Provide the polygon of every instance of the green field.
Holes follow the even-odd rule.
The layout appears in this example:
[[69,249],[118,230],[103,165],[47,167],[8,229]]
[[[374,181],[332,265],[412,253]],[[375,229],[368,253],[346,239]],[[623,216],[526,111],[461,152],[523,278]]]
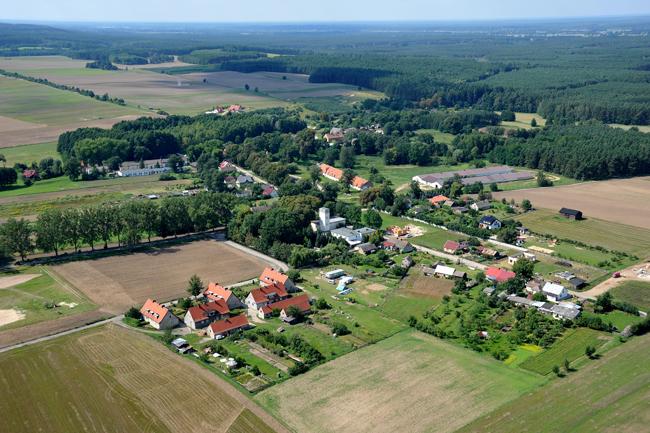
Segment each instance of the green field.
[[591,346],[598,347],[606,342],[608,338],[604,333],[585,328],[581,328],[567,332],[563,338],[553,344],[550,348],[535,356],[529,358],[519,365],[520,367],[543,375],[550,373],[554,366],[563,367],[565,358],[571,362],[583,356],[584,356],[586,346]]
[[0,116],[3,116],[47,126],[57,126],[68,125],[91,120],[108,119],[124,115],[145,114],[144,111],[105,102],[101,102],[85,96],[69,91],[55,89],[48,86],[22,80],[0,77]]
[[443,132],[436,129],[420,129],[415,132],[418,134],[429,134],[433,136],[435,141],[440,143],[451,144],[455,136],[454,134]]
[[647,432],[650,424],[650,376],[644,366],[650,365],[650,335],[632,339],[632,340],[609,351],[599,360],[590,362],[578,371],[511,402],[504,405],[495,411],[478,419],[459,431],[463,433],[477,432],[486,433],[514,433],[529,432],[544,433],[567,432],[583,433],[600,432],[617,432],[626,433]]
[[56,149],[57,145],[55,142],[50,142],[46,143],[10,147],[0,149],[0,153],[4,155],[7,160],[6,165],[8,167],[13,167],[15,163],[31,164],[31,162],[39,162],[42,158],[51,157],[55,159],[62,159]]
[[377,433],[401,431],[418,432],[430,431],[450,432],[514,399],[534,389],[545,381],[542,377],[509,367],[493,359],[424,334],[413,331],[406,331],[322,365],[307,373],[284,382],[260,393],[256,398],[264,407],[284,421],[296,432],[370,432]]
[[24,318],[0,327],[2,330],[24,326],[61,317],[77,314],[95,309],[95,305],[83,295],[64,281],[60,279],[55,279],[48,273],[46,268],[34,268],[25,268],[18,273],[10,273],[6,272],[0,273],[0,283],[4,277],[26,274],[33,274],[38,276],[26,282],[0,289],[0,310],[13,310],[19,312]]
[[560,238],[571,239],[582,242],[588,245],[599,246],[612,250],[622,251],[642,257],[647,256],[650,242],[650,230],[632,226],[591,218],[581,221],[574,221],[558,216],[554,211],[540,209],[533,212],[530,212],[514,217],[533,232],[550,235]]
[[626,281],[618,286],[610,290],[615,299],[630,303],[645,311],[650,310],[650,282],[636,281]]
[[515,121],[507,121],[501,122],[501,126],[515,128],[532,129],[531,123],[532,119],[536,120],[538,127],[542,127],[546,124],[546,120],[538,114],[534,113],[529,113],[515,112]]

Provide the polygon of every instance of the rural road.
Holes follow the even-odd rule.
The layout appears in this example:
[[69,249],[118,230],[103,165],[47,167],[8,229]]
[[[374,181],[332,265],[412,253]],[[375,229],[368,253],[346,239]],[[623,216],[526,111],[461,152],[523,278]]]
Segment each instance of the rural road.
[[120,315],[112,318],[100,321],[87,325],[71,329],[46,336],[41,337],[31,340],[23,342],[13,345],[0,348],[0,353],[6,352],[23,347],[47,341],[60,337],[107,324],[113,322],[121,322],[124,316]]
[[416,250],[438,257],[453,261],[455,263],[460,263],[468,266],[472,268],[483,270],[487,269],[486,265],[457,256],[449,254],[435,250],[429,248],[416,245],[413,245]]
[[[618,286],[627,281],[640,281],[650,283],[650,262],[636,264],[623,270],[619,271],[621,276],[618,278],[611,277],[589,290],[583,292],[573,291],[569,291],[573,296],[584,299],[590,299],[595,300],[597,296],[601,295]],[[644,272],[645,277],[640,276],[640,272]]]
[[237,170],[249,176],[259,183],[266,184],[271,186],[275,186],[266,180],[256,175],[251,171],[234,164],[232,164]]
[[255,250],[232,241],[224,241],[224,243],[234,248],[238,249],[263,260],[271,264],[275,268],[284,272],[286,272],[289,268],[288,264],[273,258]]

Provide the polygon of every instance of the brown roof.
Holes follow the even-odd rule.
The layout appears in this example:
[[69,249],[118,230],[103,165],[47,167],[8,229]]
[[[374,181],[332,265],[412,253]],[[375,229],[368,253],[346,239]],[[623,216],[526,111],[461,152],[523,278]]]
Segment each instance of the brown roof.
[[443,203],[448,200],[449,200],[449,198],[443,195],[437,195],[429,199],[430,203],[434,205],[438,204],[439,203]]
[[222,334],[233,330],[248,326],[249,324],[248,320],[245,314],[232,317],[222,320],[214,322],[208,326],[213,332],[216,335]]
[[343,175],[343,171],[327,164],[322,163],[319,167],[323,175],[332,177],[338,180],[340,180],[341,179]]
[[276,283],[280,283],[284,287],[288,280],[288,276],[270,267],[266,267],[262,273],[259,278],[260,282],[265,285],[272,285]]
[[210,317],[210,313],[216,312],[221,315],[228,314],[230,310],[226,303],[222,298],[218,300],[196,306],[189,308],[188,312],[194,321],[199,321],[208,319]]
[[160,323],[169,312],[167,308],[162,305],[151,299],[147,299],[140,311],[143,316],[150,319],[156,323]]
[[357,176],[356,176],[352,179],[351,184],[352,186],[359,189],[369,183],[369,181],[361,177]]
[[306,312],[310,310],[310,305],[309,298],[307,294],[303,294],[294,297],[270,304],[262,308],[263,313],[267,314],[272,312],[274,310],[286,310],[291,306],[295,306],[299,308],[302,312]]
[[264,302],[268,300],[274,294],[280,297],[285,297],[289,295],[283,285],[275,284],[277,285],[270,285],[254,289],[250,293],[256,303]]
[[453,250],[455,251],[459,249],[460,248],[460,244],[458,242],[451,240],[447,240],[449,241],[446,241],[443,247],[443,250]]

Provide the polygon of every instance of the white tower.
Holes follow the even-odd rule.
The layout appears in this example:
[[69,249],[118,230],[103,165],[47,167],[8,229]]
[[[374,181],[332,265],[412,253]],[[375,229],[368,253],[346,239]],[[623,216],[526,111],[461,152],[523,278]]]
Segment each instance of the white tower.
[[319,209],[319,213],[320,229],[322,231],[329,231],[330,223],[330,209],[325,207],[323,207]]

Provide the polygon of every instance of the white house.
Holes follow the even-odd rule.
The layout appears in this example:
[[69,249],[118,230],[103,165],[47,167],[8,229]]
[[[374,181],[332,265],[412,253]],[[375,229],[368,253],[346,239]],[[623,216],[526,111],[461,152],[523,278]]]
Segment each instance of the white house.
[[184,322],[189,328],[194,330],[206,327],[212,322],[228,316],[230,310],[225,300],[221,299],[217,300],[195,306],[189,308],[184,317]]
[[552,302],[558,302],[570,298],[571,296],[568,291],[565,287],[557,283],[547,282],[542,289],[542,293],[547,296],[547,299]]
[[319,219],[311,222],[311,227],[314,232],[329,232],[332,230],[342,227],[344,227],[346,223],[346,219],[341,217],[330,217],[330,209],[325,207],[319,208]]
[[443,265],[437,265],[434,271],[435,276],[436,275],[441,275],[445,277],[446,278],[451,278],[454,276],[455,270],[454,268]]
[[180,322],[178,318],[174,315],[166,307],[149,298],[144,304],[140,311],[145,321],[151,326],[156,329],[161,330],[171,329],[177,326]]
[[501,228],[502,224],[497,218],[492,215],[485,215],[487,216],[483,216],[479,222],[479,227],[483,229],[492,230],[497,230]]

